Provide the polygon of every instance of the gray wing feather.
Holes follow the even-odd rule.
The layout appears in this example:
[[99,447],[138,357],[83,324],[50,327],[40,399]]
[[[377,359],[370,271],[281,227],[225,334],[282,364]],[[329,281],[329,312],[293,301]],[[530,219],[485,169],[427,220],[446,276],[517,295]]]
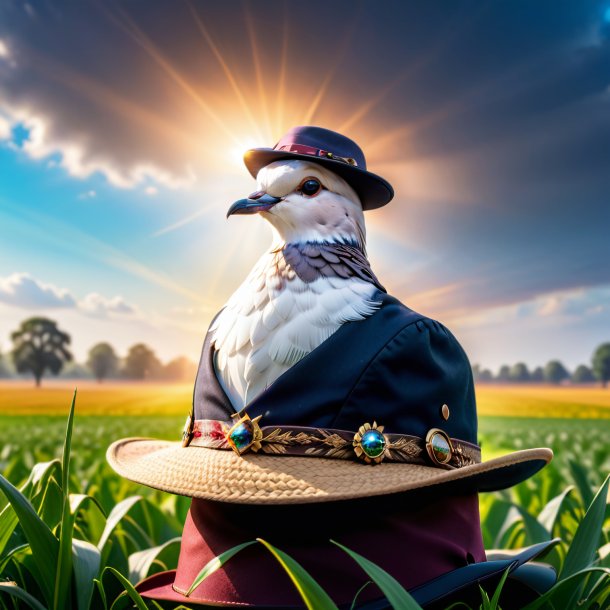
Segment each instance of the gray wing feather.
[[365,253],[357,245],[347,244],[322,244],[314,243],[296,244],[292,243],[286,245],[278,255],[283,255],[285,262],[303,282],[310,283],[321,277],[347,279],[355,277],[375,285],[380,291],[387,292],[373,272]]

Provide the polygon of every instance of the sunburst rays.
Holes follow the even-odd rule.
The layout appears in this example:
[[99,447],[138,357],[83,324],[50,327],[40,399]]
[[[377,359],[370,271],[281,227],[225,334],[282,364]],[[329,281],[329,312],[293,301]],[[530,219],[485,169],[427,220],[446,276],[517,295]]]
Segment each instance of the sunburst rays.
[[202,95],[196,89],[179,71],[163,53],[139,27],[125,10],[117,6],[114,10],[102,6],[102,9],[113,22],[117,25],[136,43],[141,47],[169,78],[173,80],[196,105],[230,138],[237,144],[239,140],[237,134],[229,128],[228,122],[206,102]]
[[[263,25],[253,15],[253,8],[248,0],[242,2],[241,21],[236,14],[235,22],[237,28],[241,25],[250,53],[246,56],[225,50],[222,39],[212,34],[215,30],[204,7],[185,0],[186,13],[204,45],[202,56],[219,67],[219,76],[203,84],[188,76],[184,66],[175,65],[161,46],[154,41],[124,8],[102,8],[118,27],[146,52],[152,63],[182,91],[203,114],[202,118],[220,129],[219,141],[208,142],[224,162],[217,179],[227,178],[227,201],[236,196],[231,171],[232,151],[257,145],[270,146],[289,127],[296,124],[315,124],[322,115],[339,131],[348,132],[356,126],[368,156],[374,158],[387,147],[413,135],[417,131],[460,110],[460,103],[454,101],[434,110],[418,120],[404,123],[391,131],[380,133],[366,127],[367,123],[378,125],[383,122],[378,118],[369,122],[365,120],[399,89],[429,67],[448,47],[457,35],[457,28],[450,33],[440,33],[436,44],[430,46],[428,53],[417,57],[385,83],[381,83],[368,93],[349,100],[338,99],[334,86],[337,78],[345,79],[340,69],[350,48],[361,17],[359,10],[353,11],[351,19],[342,29],[342,33],[322,55],[328,60],[307,65],[290,53],[297,28],[291,22],[287,3],[282,3],[282,10],[277,18],[279,24],[272,41],[262,38]],[[230,241],[216,257],[208,286],[212,292],[219,290],[236,252],[247,250],[259,229],[237,225]],[[180,215],[172,222],[151,235],[159,238],[195,222],[201,222],[217,208],[216,204],[206,203],[201,209]],[[215,100],[222,94],[231,102],[224,106],[214,105],[208,94],[213,91]],[[308,88],[301,85],[304,79],[316,84]],[[223,197],[216,192],[213,197],[215,203]],[[393,161],[407,161],[405,154]],[[250,73],[250,79],[246,81],[244,75]],[[430,299],[435,295],[422,295]]]

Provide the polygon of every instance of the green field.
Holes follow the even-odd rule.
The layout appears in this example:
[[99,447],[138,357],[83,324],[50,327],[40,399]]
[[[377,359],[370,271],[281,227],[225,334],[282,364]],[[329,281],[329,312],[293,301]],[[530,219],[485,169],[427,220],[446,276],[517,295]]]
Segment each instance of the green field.
[[[77,556],[73,558],[79,574],[53,556],[52,541],[45,550],[30,538],[32,525],[5,498],[0,492],[0,591],[8,591],[2,580],[16,581],[9,593],[0,594],[0,609],[27,607],[26,601],[16,601],[15,586],[33,596],[45,609],[62,610],[72,607],[84,610],[128,607],[141,602],[132,591],[133,600],[124,592],[142,577],[176,565],[181,529],[188,506],[188,499],[158,492],[123,480],[107,467],[103,453],[113,440],[130,435],[178,439],[190,402],[191,386],[81,384],[76,405],[68,496],[60,462],[48,462],[61,457],[71,392],[68,387],[50,386],[37,390],[17,383],[0,386],[0,472],[22,491],[38,516],[38,528],[62,547],[62,529],[89,551],[88,560],[82,567]],[[486,548],[517,548],[558,535],[563,542],[545,558],[566,578],[583,568],[591,572],[571,580],[557,592],[550,608],[600,608],[609,601],[610,587],[610,522],[607,503],[607,485],[595,503],[594,498],[610,470],[610,393],[594,388],[480,387],[479,391],[480,435],[484,459],[526,447],[549,446],[556,453],[553,462],[533,478],[508,491],[480,495],[482,527]]]

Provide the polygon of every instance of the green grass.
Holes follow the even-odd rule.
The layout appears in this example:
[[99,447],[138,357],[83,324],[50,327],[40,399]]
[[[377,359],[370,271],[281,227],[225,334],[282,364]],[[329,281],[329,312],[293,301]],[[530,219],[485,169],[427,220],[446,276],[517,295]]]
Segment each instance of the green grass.
[[[146,436],[178,440],[185,414],[136,416],[91,415],[98,411],[87,408],[82,415],[78,403],[72,439],[69,484],[61,461],[39,465],[62,456],[69,400],[65,400],[61,414],[0,415],[0,472],[19,489],[32,510],[9,507],[6,493],[0,493],[0,610],[27,607],[26,602],[16,600],[17,585],[23,598],[30,595],[45,608],[111,609],[143,604],[129,585],[151,573],[176,566],[182,527],[190,500],[139,486],[120,478],[106,464],[104,455],[108,445],[119,437]],[[583,568],[590,571],[560,584],[552,607],[602,607],[610,593],[610,578],[607,572],[591,572],[592,568],[603,571],[610,567],[610,527],[606,498],[598,494],[595,506],[586,513],[610,468],[609,424],[606,419],[529,418],[519,417],[480,417],[480,435],[485,459],[526,447],[549,446],[556,452],[553,462],[533,478],[507,491],[480,495],[482,529],[486,548],[516,548],[558,535],[563,541],[547,558],[566,578]],[[36,560],[71,541],[80,553],[50,561],[54,571],[43,583]],[[305,578],[294,565],[284,561],[304,590],[313,586],[297,579]],[[48,546],[42,547],[32,532],[51,532],[40,536]],[[74,513],[66,512],[65,500],[71,496]],[[15,585],[2,585],[3,580],[14,581]],[[564,598],[573,606],[561,605]]]

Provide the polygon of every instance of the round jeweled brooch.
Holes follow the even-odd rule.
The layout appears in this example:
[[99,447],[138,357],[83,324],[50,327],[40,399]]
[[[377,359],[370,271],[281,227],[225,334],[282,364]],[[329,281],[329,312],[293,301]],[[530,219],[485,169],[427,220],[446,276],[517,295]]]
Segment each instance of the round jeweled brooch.
[[453,447],[449,436],[442,430],[435,428],[428,430],[426,438],[426,448],[429,456],[434,463],[442,466],[446,465],[451,461],[453,453]]
[[387,440],[383,432],[384,426],[378,426],[375,421],[373,424],[366,423],[362,425],[354,436],[353,445],[356,456],[368,463],[379,463],[384,459],[387,444]]
[[230,430],[226,433],[226,439],[231,448],[239,455],[241,455],[249,450],[258,451],[261,446],[262,432],[258,423],[262,416],[251,419],[249,415],[243,411],[233,416],[237,421]]

